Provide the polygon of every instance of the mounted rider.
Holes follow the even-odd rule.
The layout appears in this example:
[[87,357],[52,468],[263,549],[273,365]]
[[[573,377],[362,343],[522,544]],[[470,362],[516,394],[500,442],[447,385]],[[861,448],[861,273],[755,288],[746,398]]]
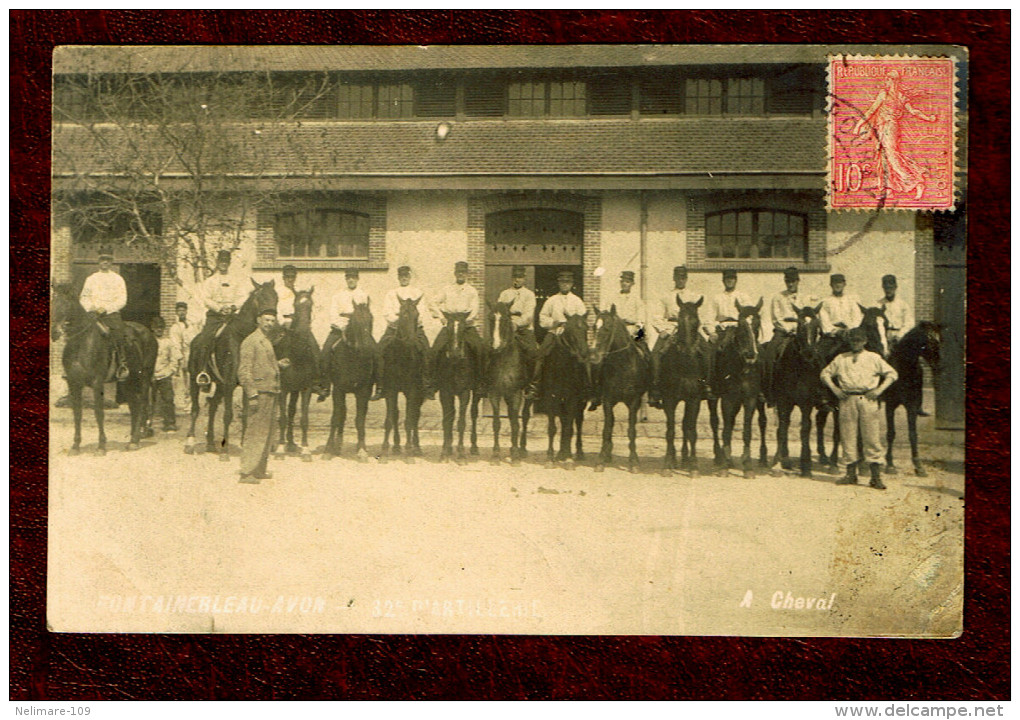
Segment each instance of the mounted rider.
[[773,326],[773,336],[762,350],[760,358],[762,369],[763,392],[769,406],[775,405],[774,382],[774,371],[777,363],[790,343],[796,336],[798,325],[798,308],[814,304],[817,300],[799,291],[800,276],[798,268],[791,266],[784,270],[784,281],[787,288],[773,297],[770,304],[770,308]]
[[583,316],[587,315],[587,309],[583,301],[572,292],[575,280],[573,271],[561,270],[557,277],[559,292],[546,300],[539,314],[539,325],[549,331],[538,349],[530,385],[526,391],[529,398],[535,398],[538,393],[538,386],[541,376],[544,361],[555,345],[556,337],[562,334],[568,318],[575,315]]
[[[658,310],[651,323],[659,335],[651,353],[652,381],[652,388],[649,393],[649,405],[653,407],[661,407],[660,394],[658,388],[662,358],[675,342],[680,303],[702,303],[704,298],[701,294],[687,288],[688,272],[686,266],[675,266],[673,270],[674,288],[660,298]],[[711,356],[710,347],[705,345],[706,376],[711,377]],[[706,325],[701,323],[699,306],[699,331],[706,341],[711,337]]]
[[504,289],[497,298],[497,303],[506,304],[510,309],[511,322],[515,330],[515,336],[529,361],[533,361],[537,356],[539,350],[534,331],[534,319],[537,302],[534,292],[525,285],[527,273],[526,267],[522,265],[514,265],[512,271],[512,282],[511,287]]
[[[384,380],[385,351],[396,337],[398,320],[400,316],[401,302],[409,300],[418,305],[424,295],[421,289],[411,284],[412,270],[409,265],[402,265],[397,269],[398,287],[392,289],[386,294],[383,304],[383,316],[387,323],[387,327],[378,344],[379,355],[378,366],[379,381],[371,400],[381,399],[385,395]],[[429,344],[425,334],[420,314],[419,313],[415,337],[415,344],[419,351],[422,362],[422,381],[426,397],[434,395],[434,390],[431,369],[428,364],[429,356]]]
[[246,298],[246,291],[242,282],[230,274],[232,256],[230,250],[221,250],[217,253],[215,271],[202,283],[202,295],[207,311],[204,327],[192,343],[192,351],[197,354],[199,372],[194,379],[198,386],[208,388],[212,381],[207,369],[214,340],[221,330],[243,304]]
[[[647,320],[647,315],[645,305],[638,295],[632,291],[635,283],[635,272],[630,270],[623,270],[620,276],[620,291],[610,298],[610,307],[615,307],[616,314],[624,323],[631,338],[634,342],[644,363],[650,362],[651,351],[648,347],[645,334],[645,327]],[[589,407],[589,411],[595,411],[601,404],[601,390],[602,376],[600,371],[595,378],[598,385],[595,389],[595,398]]]
[[[444,313],[467,313],[464,331],[464,341],[473,356],[475,367],[475,376],[478,380],[478,390],[481,395],[485,392],[483,385],[485,381],[486,353],[483,341],[476,328],[479,312],[479,298],[477,290],[467,282],[469,267],[466,261],[456,261],[454,268],[455,282],[442,288],[432,301],[432,316],[442,321]],[[436,338],[431,351],[430,367],[434,368],[436,360],[452,340],[448,327],[444,324]]]
[[[280,327],[286,330],[292,329],[295,315],[297,294],[296,283],[298,271],[294,265],[287,265],[282,268],[282,282],[277,293],[277,309]],[[319,367],[321,350],[312,332],[310,327],[305,327],[298,340],[303,340],[306,346],[305,351],[307,359],[313,364],[312,377],[316,378],[316,383],[313,389],[318,393],[329,393],[329,379],[320,379]]]
[[[330,306],[329,317],[331,329],[322,348],[319,364],[320,371],[325,378],[316,400],[322,402],[328,395],[332,353],[337,343],[342,339],[357,305],[370,305],[370,299],[367,293],[358,287],[360,276],[358,268],[346,268],[345,273],[345,287],[333,295]],[[378,379],[377,369],[378,347],[373,344],[373,352],[376,356],[373,360],[373,376]]]
[[739,315],[738,304],[742,306],[750,306],[754,304],[747,295],[737,290],[738,275],[735,269],[730,268],[722,271],[724,291],[714,296],[710,301],[708,326],[711,334],[709,340],[713,350],[711,361],[712,367],[709,372],[710,386],[714,389],[718,387],[720,378],[714,377],[719,355],[728,348],[735,338]]
[[915,323],[914,313],[908,303],[897,295],[898,283],[895,275],[887,274],[881,280],[884,296],[878,301],[877,306],[883,308],[887,322],[886,335],[890,351],[902,337],[914,327]]
[[112,271],[113,255],[107,251],[101,251],[98,257],[100,270],[89,275],[84,284],[78,300],[86,312],[90,313],[107,330],[114,347],[114,359],[116,364],[115,379],[120,382],[127,380],[129,376],[129,369],[127,365],[125,327],[120,312],[127,302],[127,291],[125,282],[121,275]]
[[825,360],[829,361],[837,354],[844,351],[849,347],[846,340],[847,331],[861,325],[863,318],[858,297],[845,292],[846,280],[844,274],[831,274],[830,281],[831,295],[822,301],[819,314],[822,336],[819,351]]

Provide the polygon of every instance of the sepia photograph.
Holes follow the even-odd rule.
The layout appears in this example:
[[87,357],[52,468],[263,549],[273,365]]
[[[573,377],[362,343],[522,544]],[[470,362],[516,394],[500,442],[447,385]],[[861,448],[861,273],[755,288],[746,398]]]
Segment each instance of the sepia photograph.
[[968,50],[953,45],[587,45],[60,46],[53,51],[46,618],[49,631],[72,633],[303,633],[957,638],[964,631],[965,371],[967,304]]

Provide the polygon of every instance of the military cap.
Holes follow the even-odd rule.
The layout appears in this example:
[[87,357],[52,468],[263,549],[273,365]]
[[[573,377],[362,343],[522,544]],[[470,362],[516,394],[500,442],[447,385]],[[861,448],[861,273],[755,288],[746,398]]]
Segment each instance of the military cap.
[[557,280],[569,280],[573,282],[575,279],[574,272],[570,270],[560,270],[557,275]]
[[152,318],[150,325],[153,329],[165,329],[166,325],[165,321],[162,317],[157,315]]
[[627,281],[634,282],[635,278],[635,274],[634,271],[629,270],[625,270],[621,272],[620,279]]
[[784,269],[784,279],[789,282],[790,281],[800,280],[799,271],[797,267],[791,266]]
[[397,270],[398,275],[410,275],[412,271],[410,266],[406,265],[400,265]]
[[882,285],[885,286],[889,285],[893,286],[897,286],[897,280],[896,276],[891,274],[887,274],[882,277],[881,282]]
[[686,266],[681,265],[673,267],[673,277],[679,277],[685,276],[688,274],[688,270]]
[[358,268],[347,268],[345,271],[345,277],[349,277],[358,278],[360,274]]
[[114,257],[111,251],[105,250],[98,253],[98,259],[100,262],[104,260],[108,260],[113,261]]
[[867,340],[867,334],[865,329],[860,327],[856,327],[849,330],[846,336],[848,341],[853,340]]
[[277,314],[277,309],[274,307],[266,307],[259,312],[259,316],[270,314],[275,317]]
[[737,271],[732,268],[727,268],[722,271],[722,276],[725,280],[725,278],[731,278],[729,277],[736,278],[737,276]]
[[845,283],[846,281],[844,274],[832,274],[830,278],[830,284],[841,283]]
[[188,308],[188,303],[183,301],[179,301],[175,304],[175,308],[180,308],[182,307],[186,309]]
[[285,265],[282,269],[282,275],[285,276],[292,275],[296,276],[297,272],[297,268],[292,265]]
[[512,271],[512,277],[517,278],[526,277],[527,273],[527,268],[522,265],[514,265]]
[[457,261],[455,264],[455,271],[468,271],[469,267],[467,261]]
[[217,263],[224,262],[230,262],[232,258],[232,253],[228,250],[221,250],[217,252],[216,261]]

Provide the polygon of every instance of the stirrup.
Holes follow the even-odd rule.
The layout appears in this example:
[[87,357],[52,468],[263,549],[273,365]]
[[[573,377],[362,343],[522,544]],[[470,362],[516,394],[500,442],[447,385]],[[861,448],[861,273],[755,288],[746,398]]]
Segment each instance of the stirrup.
[[212,381],[210,375],[204,371],[200,371],[195,377],[195,383],[200,386],[206,386],[210,385]]
[[115,378],[118,382],[122,382],[127,380],[130,376],[130,370],[125,363],[120,363],[117,368],[115,372]]

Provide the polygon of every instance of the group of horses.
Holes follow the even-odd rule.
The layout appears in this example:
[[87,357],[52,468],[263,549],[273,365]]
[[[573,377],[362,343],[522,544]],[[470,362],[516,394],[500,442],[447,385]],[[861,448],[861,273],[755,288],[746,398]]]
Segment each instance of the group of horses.
[[[600,472],[613,461],[614,408],[622,402],[627,409],[628,470],[639,469],[636,438],[643,397],[653,388],[649,356],[637,346],[615,308],[596,309],[592,329],[585,316],[571,316],[557,331],[544,365],[537,402],[527,397],[534,359],[517,339],[511,308],[505,303],[489,304],[485,362],[477,364],[464,337],[468,330],[467,313],[443,313],[450,341],[432,362],[442,410],[443,445],[440,458],[461,461],[478,454],[477,423],[479,402],[487,395],[492,411],[493,461],[519,464],[527,454],[527,426],[532,413],[547,415],[547,462],[568,466],[585,459],[581,433],[586,406],[593,396],[603,409],[602,445],[593,468]],[[799,474],[812,475],[811,427],[816,418],[818,461],[836,467],[839,450],[838,420],[834,425],[832,451],[825,452],[826,419],[839,410],[818,375],[840,348],[821,336],[817,307],[797,308],[797,329],[775,366],[772,385],[778,420],[775,456],[768,456],[761,356],[761,305],[738,306],[739,316],[716,354],[710,378],[708,355],[716,352],[699,332],[698,304],[678,301],[677,325],[662,359],[658,390],[666,422],[663,472],[698,472],[697,425],[702,401],[708,401],[715,465],[724,473],[734,466],[731,447],[738,414],[743,414],[743,447],[740,465],[746,477],[754,476],[752,449],[754,416],[759,420],[757,467],[795,470],[788,441],[793,408],[798,408],[801,420]],[[291,360],[281,371],[280,452],[296,453],[309,461],[308,418],[311,395],[326,377],[334,404],[323,458],[341,455],[347,415],[347,394],[355,397],[356,456],[367,460],[366,419],[375,382],[382,382],[386,412],[380,459],[402,453],[398,397],[404,396],[403,450],[409,457],[422,456],[418,428],[425,398],[425,351],[418,342],[419,312],[416,300],[402,300],[394,334],[382,355],[382,377],[377,377],[377,347],[372,335],[373,319],[369,304],[357,304],[340,339],[326,352],[326,367],[317,368],[318,347],[310,333],[313,289],[296,292],[294,321],[273,339],[277,357]],[[207,369],[194,351],[189,359],[191,418],[184,450],[191,454],[205,448],[227,460],[240,342],[255,329],[258,314],[278,303],[273,281],[254,283],[249,298],[214,337]],[[894,411],[902,405],[906,409],[912,461],[917,474],[925,473],[918,456],[916,420],[921,407],[922,358],[937,372],[940,336],[936,325],[922,321],[890,349],[886,343],[884,313],[878,308],[866,308],[862,325],[868,336],[868,349],[884,355],[900,376],[883,396],[887,421],[887,472],[893,472]],[[91,386],[98,400],[113,374],[112,350],[101,321],[85,312],[68,286],[55,286],[51,337],[66,333],[63,363],[76,428],[71,453],[80,452],[83,386]],[[131,376],[119,385],[131,414],[131,450],[148,432],[150,386],[156,351],[155,337],[141,324],[128,323],[127,359]],[[208,421],[204,448],[195,441],[201,394],[207,393]],[[106,452],[102,401],[94,402],[99,435],[98,453]],[[684,402],[680,461],[676,452],[676,416],[679,403]],[[504,403],[510,430],[508,453],[500,446]],[[201,388],[193,379],[201,370],[212,371],[213,387]],[[223,404],[222,434],[216,438],[214,419]],[[295,422],[300,430],[300,446],[295,440]],[[470,447],[464,447],[468,421]]]

